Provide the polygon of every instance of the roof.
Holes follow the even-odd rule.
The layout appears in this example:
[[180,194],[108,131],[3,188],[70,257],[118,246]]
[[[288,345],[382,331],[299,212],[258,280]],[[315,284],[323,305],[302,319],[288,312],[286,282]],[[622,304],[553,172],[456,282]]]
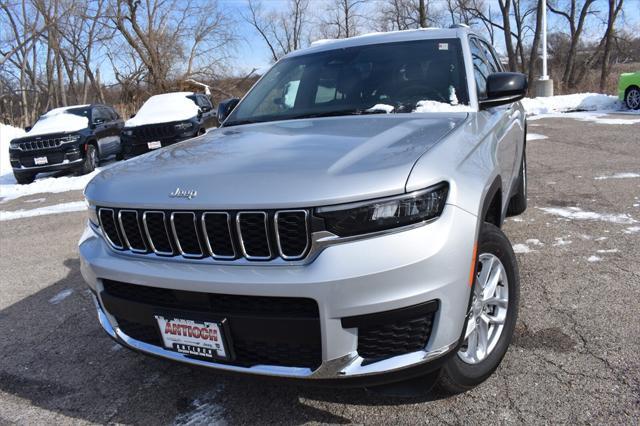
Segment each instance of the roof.
[[423,28],[419,29],[387,32],[376,32],[353,37],[345,39],[339,39],[319,40],[314,42],[307,48],[290,53],[285,57],[293,57],[313,53],[332,50],[365,45],[429,39],[435,39],[458,38],[465,37],[473,31],[466,27],[446,28]]

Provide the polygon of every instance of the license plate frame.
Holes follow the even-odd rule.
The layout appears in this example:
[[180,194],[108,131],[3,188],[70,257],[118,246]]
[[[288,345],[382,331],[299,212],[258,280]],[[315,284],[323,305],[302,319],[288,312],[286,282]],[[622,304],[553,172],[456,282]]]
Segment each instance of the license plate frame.
[[[164,349],[184,355],[190,358],[203,359],[207,361],[232,361],[235,357],[232,347],[228,319],[219,317],[203,316],[196,313],[180,311],[178,312],[164,311],[155,312],[153,316],[161,339],[161,343]],[[202,344],[204,339],[186,336],[177,336],[173,334],[166,334],[166,322],[170,323],[173,330],[173,324],[179,325],[196,326],[201,329],[206,325],[210,325],[206,329],[213,330],[218,329],[218,338],[220,346],[219,350],[212,350],[215,342],[207,340],[207,343],[213,343],[208,347]]]
[[48,164],[48,157],[46,156],[41,156],[39,157],[34,157],[34,165],[39,166]]
[[161,141],[149,141],[151,142],[147,142],[147,145],[148,149],[153,150],[158,149],[162,147]]

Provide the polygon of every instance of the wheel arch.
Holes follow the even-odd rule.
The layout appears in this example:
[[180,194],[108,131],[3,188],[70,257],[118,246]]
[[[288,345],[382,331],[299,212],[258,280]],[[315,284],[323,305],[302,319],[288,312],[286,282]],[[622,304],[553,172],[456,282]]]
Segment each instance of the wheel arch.
[[496,176],[486,192],[483,198],[479,219],[483,222],[485,221],[493,224],[499,228],[501,227],[503,220],[503,211],[502,207],[503,203],[502,196],[502,183],[500,175]]

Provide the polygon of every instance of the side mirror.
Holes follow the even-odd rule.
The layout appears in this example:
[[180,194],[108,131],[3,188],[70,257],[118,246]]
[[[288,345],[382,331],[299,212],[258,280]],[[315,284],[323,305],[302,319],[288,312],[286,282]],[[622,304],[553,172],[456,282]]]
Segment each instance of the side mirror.
[[130,119],[135,117],[137,115],[134,113],[129,116]]
[[93,120],[93,124],[96,125],[102,124],[105,123],[106,120],[103,118],[96,118]]
[[24,128],[25,132],[29,132],[32,128],[32,126],[28,126]]
[[237,98],[231,98],[220,102],[218,106],[217,115],[218,122],[221,123],[225,120],[237,105],[241,99]]
[[202,106],[201,108],[202,112],[204,112],[205,113],[210,111],[211,109],[210,107],[206,106]]
[[491,73],[487,79],[487,98],[479,101],[480,109],[484,109],[496,106],[508,104],[515,102],[521,99],[526,95],[527,89],[527,76],[521,73],[507,72]]

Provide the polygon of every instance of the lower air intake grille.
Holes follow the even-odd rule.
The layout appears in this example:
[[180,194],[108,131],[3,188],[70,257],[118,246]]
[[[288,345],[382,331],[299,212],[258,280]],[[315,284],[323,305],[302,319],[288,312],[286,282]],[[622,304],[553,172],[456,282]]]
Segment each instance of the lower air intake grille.
[[358,328],[358,352],[361,357],[369,361],[373,361],[421,350],[425,348],[428,342],[431,332],[433,323],[434,313],[431,313],[424,316],[407,320],[403,320],[388,324],[365,327]]

